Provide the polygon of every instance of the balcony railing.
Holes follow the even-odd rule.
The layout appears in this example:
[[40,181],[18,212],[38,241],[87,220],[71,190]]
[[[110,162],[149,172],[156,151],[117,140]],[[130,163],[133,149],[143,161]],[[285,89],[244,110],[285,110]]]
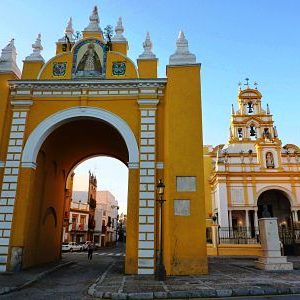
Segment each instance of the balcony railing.
[[74,224],[70,224],[70,226],[69,230],[72,231],[87,231],[88,229],[88,225],[86,224],[78,224],[72,223]]

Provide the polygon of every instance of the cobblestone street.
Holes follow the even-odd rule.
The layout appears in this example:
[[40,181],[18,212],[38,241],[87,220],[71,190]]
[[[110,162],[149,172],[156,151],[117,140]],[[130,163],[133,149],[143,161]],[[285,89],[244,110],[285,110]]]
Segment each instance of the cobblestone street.
[[[9,294],[0,296],[1,299],[40,299],[88,299],[92,298],[87,293],[87,289],[95,280],[99,276],[117,259],[124,256],[123,249],[110,248],[112,249],[105,249],[94,252],[92,261],[88,261],[87,256],[87,252],[76,252],[63,254],[63,262],[73,261],[74,263],[50,274],[33,284],[29,287]],[[7,283],[13,275],[4,275],[0,274],[0,285],[8,286]],[[15,279],[18,285],[24,277]]]

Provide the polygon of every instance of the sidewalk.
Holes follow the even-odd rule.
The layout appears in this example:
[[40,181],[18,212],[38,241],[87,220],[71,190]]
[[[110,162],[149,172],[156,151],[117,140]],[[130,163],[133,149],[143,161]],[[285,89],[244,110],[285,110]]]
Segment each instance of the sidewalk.
[[59,269],[67,266],[74,263],[63,259],[58,262],[44,265],[39,267],[35,267],[21,272],[15,273],[5,272],[7,273],[0,273],[0,295],[6,294],[26,287],[32,284],[47,275]]
[[209,275],[195,276],[176,276],[168,277],[165,282],[156,281],[153,276],[149,276],[123,275],[123,264],[121,259],[109,267],[106,271],[89,289],[88,294],[97,298],[126,299],[148,299],[185,298],[245,296],[254,295],[296,294],[300,294],[300,257],[289,257],[288,261],[294,263],[294,271],[282,271],[270,272],[254,269],[254,262],[257,258],[233,257],[209,257]]

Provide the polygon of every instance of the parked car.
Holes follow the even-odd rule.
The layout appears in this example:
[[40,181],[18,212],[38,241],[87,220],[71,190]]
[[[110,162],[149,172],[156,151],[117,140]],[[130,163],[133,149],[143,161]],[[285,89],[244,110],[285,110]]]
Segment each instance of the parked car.
[[86,242],[82,242],[80,243],[83,248],[84,251],[88,249],[88,245],[92,242],[90,241],[84,241]]
[[62,251],[71,251],[69,252],[77,251],[81,251],[83,250],[83,246],[79,244],[78,244],[75,242],[70,242],[68,243],[63,243],[62,246]]

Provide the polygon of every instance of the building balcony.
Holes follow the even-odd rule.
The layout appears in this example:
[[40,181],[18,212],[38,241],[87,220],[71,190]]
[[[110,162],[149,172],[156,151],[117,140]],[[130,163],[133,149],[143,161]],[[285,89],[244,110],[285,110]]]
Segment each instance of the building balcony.
[[69,231],[87,231],[88,229],[88,225],[86,224],[70,224],[69,229]]

